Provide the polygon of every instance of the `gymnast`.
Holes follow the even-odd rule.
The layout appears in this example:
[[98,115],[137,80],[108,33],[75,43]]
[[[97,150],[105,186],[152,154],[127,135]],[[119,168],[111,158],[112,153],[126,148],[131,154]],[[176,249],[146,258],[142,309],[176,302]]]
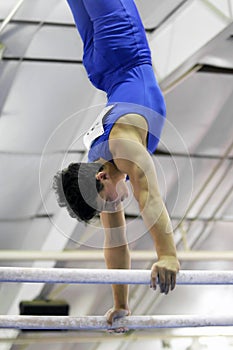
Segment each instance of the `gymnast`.
[[[84,49],[83,62],[89,78],[92,83],[96,88],[104,91],[108,97],[106,106],[84,137],[84,143],[89,149],[87,163],[73,163],[55,175],[53,186],[58,196],[58,202],[61,207],[65,206],[71,216],[85,222],[89,222],[94,217],[99,214],[105,233],[104,255],[107,268],[112,269],[130,269],[130,255],[126,237],[126,227],[123,204],[123,200],[128,197],[128,188],[125,182],[129,180],[142,217],[146,227],[150,233],[157,253],[158,260],[151,267],[151,288],[156,289],[158,280],[161,293],[166,294],[175,287],[177,274],[179,267],[170,219],[159,191],[154,163],[151,156],[157,147],[165,119],[166,110],[164,99],[153,72],[151,60],[151,55],[144,28],[135,4],[133,0],[67,0],[82,40]],[[126,316],[130,314],[127,285],[112,285],[114,305],[106,314],[107,320],[111,326],[114,319]]]

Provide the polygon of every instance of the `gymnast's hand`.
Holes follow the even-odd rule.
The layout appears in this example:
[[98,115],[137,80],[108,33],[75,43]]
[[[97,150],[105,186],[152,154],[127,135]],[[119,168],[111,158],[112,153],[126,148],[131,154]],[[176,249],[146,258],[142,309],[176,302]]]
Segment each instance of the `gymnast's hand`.
[[[108,312],[104,315],[106,316],[108,325],[112,327],[113,324],[115,320],[122,318],[126,317],[124,316],[129,316],[131,313],[129,309],[118,309],[114,307],[107,311]],[[110,333],[124,333],[128,331],[129,330],[125,327],[118,327],[120,328],[110,329],[107,331]]]
[[168,294],[169,290],[171,290],[171,291],[175,288],[176,282],[176,274],[178,273],[180,266],[178,259],[174,256],[161,256],[159,260],[155,263],[152,265],[151,272],[151,283],[150,287],[156,290],[157,286],[157,280],[161,288],[160,289],[161,293]]

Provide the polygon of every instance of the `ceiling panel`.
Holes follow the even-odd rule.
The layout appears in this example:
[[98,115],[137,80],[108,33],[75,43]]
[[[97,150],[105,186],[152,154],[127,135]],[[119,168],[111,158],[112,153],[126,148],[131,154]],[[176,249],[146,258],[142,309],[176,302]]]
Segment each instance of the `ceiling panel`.
[[58,60],[56,59],[77,60],[82,60],[82,42],[76,28],[64,27],[42,26],[37,32],[32,41],[26,53],[25,57],[48,58]]
[[228,200],[228,204],[227,207],[224,212],[223,215],[225,218],[233,221],[233,193],[231,193],[230,200],[229,202]]
[[[24,20],[43,21],[59,23],[73,23],[73,18],[71,14],[68,6],[65,0],[54,1],[38,0],[32,4],[31,0],[25,0],[23,4],[20,8],[16,14],[14,18],[20,20]],[[156,26],[162,22],[173,10],[183,2],[183,0],[174,0],[171,4],[171,0],[167,0],[162,3],[158,0],[150,1],[152,0],[136,0],[136,2],[144,23],[146,27],[151,28]],[[0,6],[0,12],[3,16],[0,18],[5,18],[16,4],[17,4],[17,0],[9,0],[6,4],[2,3]]]
[[[219,104],[220,109],[217,116],[209,126],[207,126],[207,131],[205,137],[203,137],[196,149],[195,153],[211,155],[217,155],[221,156],[225,153],[232,143],[233,127],[232,119],[233,101],[233,87],[231,94],[227,94],[229,93],[223,89],[219,93],[224,100],[225,98],[225,102],[223,105]],[[230,76],[228,75],[225,80],[227,84],[231,82],[233,83],[233,75]],[[213,97],[214,101],[209,108],[211,113],[212,106],[215,102],[218,97],[216,92]],[[233,150],[231,150],[228,155],[229,156],[233,154]]]
[[[152,48],[152,57],[155,53],[155,58],[156,72],[159,72],[160,84],[165,90],[175,89],[182,79],[187,79],[195,73],[195,69],[194,68],[200,64],[209,64],[224,69],[226,63],[226,68],[232,68],[232,43],[233,23],[228,20],[225,24],[225,28],[208,40],[208,41],[201,45],[198,50],[192,52],[192,55],[187,58],[183,57],[178,66],[162,79],[161,76],[162,73],[160,69],[158,71],[157,59],[161,60],[165,70],[168,69],[167,61],[172,62],[170,54],[170,50],[174,49],[174,54],[179,53],[178,47],[173,45],[171,48],[170,37],[161,41],[161,48],[155,39],[156,43],[154,46],[153,40],[149,43]],[[177,35],[177,39],[180,38],[180,43],[184,49],[187,45],[183,39],[182,41],[182,36]],[[186,36],[189,41],[191,37],[198,41],[198,37],[191,35]],[[194,24],[190,25],[190,29],[194,28]],[[161,33],[166,35],[166,29]],[[169,33],[172,41],[172,32]]]
[[[47,14],[46,21],[50,22],[67,23],[73,24],[74,22],[73,17],[70,10],[68,4],[67,6],[66,0],[57,0],[59,1],[55,1],[52,5],[52,7],[49,13]],[[41,8],[44,8],[47,4],[46,0],[40,0],[41,4],[40,3]]]
[[208,53],[203,56],[199,61],[201,63],[207,64],[219,67],[232,68],[233,68],[233,25],[232,27],[231,36],[226,37],[225,40],[221,40],[208,51]]
[[[231,160],[230,164],[225,163],[221,168],[222,169],[222,173],[220,178],[216,186],[215,185],[212,189],[211,195],[212,194],[211,198],[205,208],[202,212],[203,217],[204,216],[211,216],[215,214],[217,211],[216,217],[218,217],[220,212],[222,212],[226,207],[227,203],[227,199],[230,193],[232,193],[233,180],[233,165]],[[221,202],[221,206],[220,208],[220,204]]]
[[3,19],[8,16],[8,15],[12,9],[17,3],[19,1],[15,0],[9,0],[7,1],[1,1],[0,6],[0,18]]
[[82,60],[82,43],[75,27],[64,27],[34,24],[9,24],[3,33],[1,41],[5,46],[4,57],[17,57],[24,58],[22,57],[42,59],[51,59],[55,60],[62,59],[80,61]]
[[192,159],[188,155],[184,153],[182,157],[170,156],[165,157],[159,156],[155,156],[155,163],[158,177],[158,181],[161,194],[167,206],[172,217],[182,217],[185,212],[192,197],[193,193],[194,177]]
[[[1,239],[1,249],[11,250],[40,250],[47,237],[49,231],[52,227],[53,224],[49,218],[43,217],[45,218],[35,218],[28,220],[17,220],[8,222],[0,221]],[[24,266],[28,265],[31,266],[30,262],[27,263],[23,262],[9,262],[3,263],[1,260],[1,266],[5,265],[8,266]]]
[[[194,248],[198,250],[198,249],[210,251],[228,251],[233,245],[233,237],[232,232],[233,226],[233,222],[216,222],[213,224],[209,224],[210,228],[211,226],[210,234],[203,238],[199,244],[199,248]],[[189,269],[198,270],[207,270],[205,269],[214,270],[233,270],[233,265],[232,261],[209,261],[208,263],[204,261],[196,261],[194,262],[182,262],[182,268],[189,270]]]
[[11,57],[16,57],[23,58],[26,51],[39,27],[38,25],[27,25],[9,24],[5,29],[2,34],[1,37],[1,41],[5,46],[4,56]]
[[[215,153],[220,156],[224,151],[229,140],[232,134],[232,123],[229,125],[230,112],[232,109],[232,103],[233,81],[232,75],[224,74],[197,73],[185,79],[173,90],[166,94],[167,112],[168,122],[165,126],[162,137],[162,140],[168,148],[174,152],[183,152],[185,147],[192,153],[210,152],[211,154]],[[219,133],[218,136],[220,139],[213,151],[212,148],[213,143],[212,136],[209,132],[213,123],[221,115],[222,122],[228,127],[224,129],[227,134]],[[224,110],[224,115],[221,114],[224,107],[227,102],[227,110]],[[205,147],[200,148],[199,145],[204,140]]]
[[[35,214],[39,205],[40,200],[38,180],[39,164],[40,159],[37,157],[16,157],[5,154],[1,156],[1,195],[0,214],[2,219],[9,219],[26,218]],[[37,195],[35,196],[35,191]]]
[[[62,23],[73,23],[73,18],[71,14],[68,6],[65,0],[51,0],[48,2],[45,0],[38,0],[32,4],[31,0],[25,0],[23,4],[20,8],[16,14],[14,18],[22,20],[42,21]],[[180,5],[185,1],[181,0],[173,0],[172,2],[169,0],[165,0],[162,2],[158,0],[135,0],[136,4],[142,17],[142,19],[146,28],[153,28],[159,25],[163,21]],[[5,18],[9,13],[18,1],[9,0],[6,4],[2,3],[0,6],[0,12],[3,16],[0,18]]]
[[[216,184],[219,177],[219,174],[213,178],[208,187],[203,188],[204,183],[205,183],[218,163],[218,159],[200,159],[192,158],[189,162],[184,163],[184,167],[180,169],[179,175],[176,179],[176,181],[168,194],[166,202],[167,206],[172,217],[178,217],[182,218],[186,212],[190,204],[195,200],[195,204],[189,212],[187,217],[193,217],[195,215],[207,196]],[[201,189],[202,194],[196,202],[196,198]],[[203,212],[201,212],[200,217],[203,217]],[[206,214],[210,215],[212,213],[208,212]],[[224,167],[222,170],[224,171]]]
[[223,14],[226,16],[230,16],[232,15],[232,11],[233,1],[231,0],[220,0],[222,1],[216,0],[209,0],[209,2],[215,6],[217,10],[218,10]]
[[[17,221],[5,221],[1,219],[0,223],[1,233],[1,249],[22,249],[24,240],[27,233],[31,224],[31,220]],[[11,203],[12,205],[13,207],[13,203]]]
[[159,0],[135,0],[136,4],[142,17],[145,27],[149,29],[154,28],[161,24],[164,20],[172,14],[174,10],[178,8],[185,1],[181,0],[172,0],[174,1],[166,0],[161,1]]
[[[21,20],[44,21],[64,22],[67,23],[72,21],[72,17],[70,14],[69,9],[67,5],[65,0],[52,0],[48,1],[44,0],[37,0],[35,1],[25,0],[19,9],[13,19]],[[2,1],[0,5],[0,11],[2,18],[5,18],[10,12],[18,2],[17,0],[10,0],[8,1]]]
[[[3,104],[4,106],[5,101],[7,98],[13,83],[15,76],[17,73],[19,66],[19,62],[4,62],[0,61],[0,88],[1,92],[0,97],[0,112],[2,112]],[[2,117],[2,113],[1,114],[1,119]]]
[[[95,92],[86,78],[86,74],[82,66],[74,65],[27,62],[23,62],[21,65],[5,104],[2,113],[3,115],[0,121],[0,126],[1,150],[7,151],[26,152],[41,152],[48,141],[55,134],[58,136],[56,132],[60,132],[60,138],[53,142],[50,151],[55,150],[60,150],[69,145],[69,140],[77,133],[77,129],[84,120],[85,108],[89,107]],[[74,113],[80,112],[77,118],[71,117]],[[69,119],[69,123],[65,122]]]

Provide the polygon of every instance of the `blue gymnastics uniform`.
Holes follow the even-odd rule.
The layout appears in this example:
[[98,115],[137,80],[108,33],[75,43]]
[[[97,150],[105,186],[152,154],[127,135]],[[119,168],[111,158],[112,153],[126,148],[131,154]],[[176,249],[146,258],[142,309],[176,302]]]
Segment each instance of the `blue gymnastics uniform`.
[[[164,99],[154,74],[151,61],[151,55],[144,28],[135,4],[133,0],[67,0],[73,14],[76,25],[83,41],[84,52],[83,57],[83,62],[89,78],[93,85],[97,88],[106,92],[107,96],[107,106],[113,106],[102,119],[102,127],[99,134],[94,133],[96,137],[91,140],[88,161],[94,161],[101,157],[107,160],[111,160],[111,154],[108,147],[108,141],[109,135],[114,124],[120,117],[126,114],[134,113],[142,115],[147,121],[148,125],[148,141],[147,148],[150,153],[153,153],[157,147],[165,119],[166,111]],[[95,124],[91,128],[96,128]],[[90,130],[87,134],[92,134]]]

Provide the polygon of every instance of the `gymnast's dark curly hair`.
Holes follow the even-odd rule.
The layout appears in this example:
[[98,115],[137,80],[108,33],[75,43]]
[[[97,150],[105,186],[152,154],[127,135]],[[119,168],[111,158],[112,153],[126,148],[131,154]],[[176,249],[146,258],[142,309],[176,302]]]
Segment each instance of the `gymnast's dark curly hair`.
[[98,193],[104,188],[100,181],[96,179],[95,175],[103,169],[103,165],[99,163],[71,163],[68,168],[64,169],[60,171],[54,176],[53,187],[57,196],[58,203],[60,207],[66,207],[71,217],[77,219],[81,221],[89,222],[92,218],[98,214],[96,202]]

